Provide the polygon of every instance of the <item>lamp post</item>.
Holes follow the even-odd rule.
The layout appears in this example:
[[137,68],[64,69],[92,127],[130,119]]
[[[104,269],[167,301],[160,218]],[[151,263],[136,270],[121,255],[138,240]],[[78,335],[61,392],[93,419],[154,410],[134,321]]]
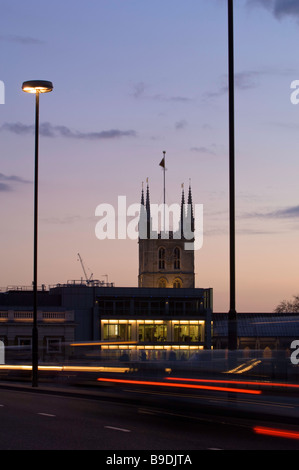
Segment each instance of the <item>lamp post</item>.
[[40,93],[45,93],[53,91],[53,85],[50,81],[36,80],[23,82],[22,89],[25,92],[36,94],[35,128],[35,171],[34,194],[34,238],[33,287],[33,318],[32,341],[32,387],[38,387],[38,339],[37,316],[37,265],[38,231],[38,161],[39,127],[39,97]]
[[234,112],[234,33],[233,10],[233,0],[228,0],[228,58],[229,80],[229,196],[230,218],[230,309],[228,315],[228,346],[229,350],[237,350],[237,322],[236,303],[235,274],[235,135]]

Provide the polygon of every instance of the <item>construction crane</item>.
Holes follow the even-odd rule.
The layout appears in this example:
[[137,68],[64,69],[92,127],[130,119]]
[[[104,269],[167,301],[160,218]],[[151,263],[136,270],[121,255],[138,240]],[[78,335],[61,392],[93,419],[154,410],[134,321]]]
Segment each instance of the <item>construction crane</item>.
[[78,260],[80,261],[85,277],[87,285],[88,284],[92,282],[93,273],[92,272],[89,278],[88,278],[83,262],[83,261],[79,253],[78,254]]

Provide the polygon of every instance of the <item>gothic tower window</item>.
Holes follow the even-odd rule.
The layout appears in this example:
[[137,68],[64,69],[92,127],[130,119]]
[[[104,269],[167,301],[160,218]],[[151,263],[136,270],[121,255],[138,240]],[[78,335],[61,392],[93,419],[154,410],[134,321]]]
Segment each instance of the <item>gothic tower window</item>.
[[177,246],[174,250],[174,269],[180,269],[180,254],[181,256],[180,250]]
[[182,281],[179,279],[175,279],[173,284],[173,288],[181,288],[182,286]]
[[161,247],[160,249],[159,247],[159,269],[165,269],[165,248]]
[[167,283],[165,278],[161,278],[159,281],[158,287],[161,288],[165,288],[167,287]]

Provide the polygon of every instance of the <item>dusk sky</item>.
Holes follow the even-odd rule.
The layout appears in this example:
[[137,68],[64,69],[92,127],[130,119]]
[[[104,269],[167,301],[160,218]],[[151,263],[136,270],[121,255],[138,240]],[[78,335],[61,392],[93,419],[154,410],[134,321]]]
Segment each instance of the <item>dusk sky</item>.
[[[180,203],[182,182],[187,190],[191,179],[194,203],[203,205],[203,248],[196,252],[196,287],[214,288],[214,312],[227,312],[229,307],[229,205],[227,1],[221,0],[52,0],[50,7],[42,0],[2,0],[0,21],[1,79],[5,86],[5,104],[0,104],[0,138],[1,258],[0,285],[2,289],[12,285],[30,286],[33,278],[33,206],[35,97],[22,91],[22,81],[35,79],[50,80],[54,86],[54,92],[40,96],[39,246],[39,284],[52,285],[84,277],[77,253],[81,255],[87,271],[96,279],[112,281],[118,286],[137,286],[138,264],[138,245],[136,240],[98,240],[95,234],[97,205],[105,203],[117,207],[118,196],[126,196],[128,205],[140,202],[141,185],[148,177],[152,203],[163,203],[163,174],[159,163],[166,150],[166,203]],[[271,312],[279,302],[299,293],[299,106],[291,103],[291,83],[299,78],[298,46],[299,42],[299,2],[295,0],[235,0],[236,230],[236,307],[238,312]]]

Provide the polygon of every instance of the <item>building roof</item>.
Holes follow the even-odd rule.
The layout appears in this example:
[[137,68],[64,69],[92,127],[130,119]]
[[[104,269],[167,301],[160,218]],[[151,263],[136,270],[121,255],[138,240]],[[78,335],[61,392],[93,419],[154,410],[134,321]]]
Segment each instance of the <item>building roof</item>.
[[100,296],[111,296],[132,297],[149,298],[153,297],[164,298],[195,298],[202,297],[205,291],[210,289],[196,288],[160,288],[150,287],[146,288],[134,287],[121,287],[107,288],[103,287],[103,288],[98,289],[96,293]]
[[[29,307],[33,307],[33,291],[25,290],[8,290],[8,291],[0,294],[0,306],[7,307],[18,306]],[[37,298],[39,307],[61,307],[61,295],[52,295],[50,296],[48,291],[38,291]]]
[[[237,327],[238,337],[298,337],[299,340],[299,313],[278,314],[276,313],[239,313],[237,316]],[[227,314],[223,313],[212,313],[213,327],[213,337],[227,337],[228,332]]]

